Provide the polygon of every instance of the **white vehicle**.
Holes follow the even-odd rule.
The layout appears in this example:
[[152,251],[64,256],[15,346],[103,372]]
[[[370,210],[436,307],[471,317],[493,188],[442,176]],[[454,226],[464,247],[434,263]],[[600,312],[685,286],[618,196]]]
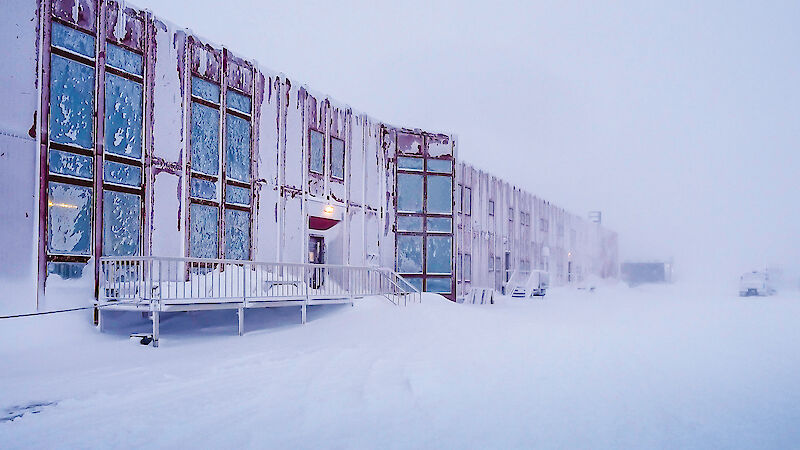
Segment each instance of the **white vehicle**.
[[739,289],[739,295],[743,297],[748,296],[766,296],[775,294],[775,290],[772,284],[768,273],[756,271],[743,274],[740,278]]

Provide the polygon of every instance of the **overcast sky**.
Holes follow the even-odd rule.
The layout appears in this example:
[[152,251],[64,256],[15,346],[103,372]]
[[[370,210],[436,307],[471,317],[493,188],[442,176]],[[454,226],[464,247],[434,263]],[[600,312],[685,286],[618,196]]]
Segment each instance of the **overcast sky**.
[[457,133],[461,157],[580,215],[595,209],[603,210],[604,224],[620,233],[622,258],[675,258],[677,273],[688,278],[715,271],[727,276],[769,264],[782,264],[797,272],[800,255],[800,28],[800,2],[593,1],[503,2],[355,2],[333,1],[274,2],[249,0],[193,1],[135,0],[137,4],[198,34],[390,124]]

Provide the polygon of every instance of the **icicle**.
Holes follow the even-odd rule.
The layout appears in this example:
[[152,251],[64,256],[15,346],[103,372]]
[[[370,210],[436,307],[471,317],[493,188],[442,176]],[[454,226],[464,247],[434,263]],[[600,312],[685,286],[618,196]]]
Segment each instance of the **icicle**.
[[79,17],[79,1],[81,0],[74,0],[74,2],[72,10],[72,18],[74,23],[78,23]]
[[116,23],[114,27],[113,34],[118,41],[122,41],[125,37],[126,34],[125,25],[124,11],[126,7],[124,0],[118,0],[117,5],[118,6],[117,13],[117,18]]

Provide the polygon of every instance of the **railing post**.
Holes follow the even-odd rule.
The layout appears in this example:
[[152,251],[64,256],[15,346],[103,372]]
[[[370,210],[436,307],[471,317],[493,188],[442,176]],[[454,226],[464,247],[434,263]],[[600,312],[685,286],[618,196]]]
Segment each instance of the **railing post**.
[[238,308],[238,334],[239,336],[243,336],[244,332],[244,324],[245,316],[244,307],[240,308]]
[[159,320],[159,311],[160,305],[156,303],[153,307],[152,311],[153,329],[153,347],[156,348],[159,346],[159,329],[160,325]]

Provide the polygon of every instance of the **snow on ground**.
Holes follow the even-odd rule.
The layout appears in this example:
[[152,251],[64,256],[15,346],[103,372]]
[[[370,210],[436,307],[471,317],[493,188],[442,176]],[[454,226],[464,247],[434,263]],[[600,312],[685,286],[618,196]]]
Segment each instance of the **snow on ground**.
[[501,304],[486,306],[453,304],[429,295],[422,304],[401,308],[379,298],[364,299],[355,305],[311,307],[307,325],[300,325],[298,307],[247,312],[247,335],[237,337],[234,311],[166,316],[162,321],[161,348],[144,347],[127,337],[130,332],[147,330],[148,323],[135,314],[126,314],[102,335],[88,324],[88,315],[78,313],[0,321],[0,447],[123,447],[426,448],[534,447],[599,448],[789,448],[800,443],[800,293],[793,291],[767,298],[738,298],[735,291],[674,286],[602,287],[594,292],[566,288],[553,290],[544,300],[501,299]]

